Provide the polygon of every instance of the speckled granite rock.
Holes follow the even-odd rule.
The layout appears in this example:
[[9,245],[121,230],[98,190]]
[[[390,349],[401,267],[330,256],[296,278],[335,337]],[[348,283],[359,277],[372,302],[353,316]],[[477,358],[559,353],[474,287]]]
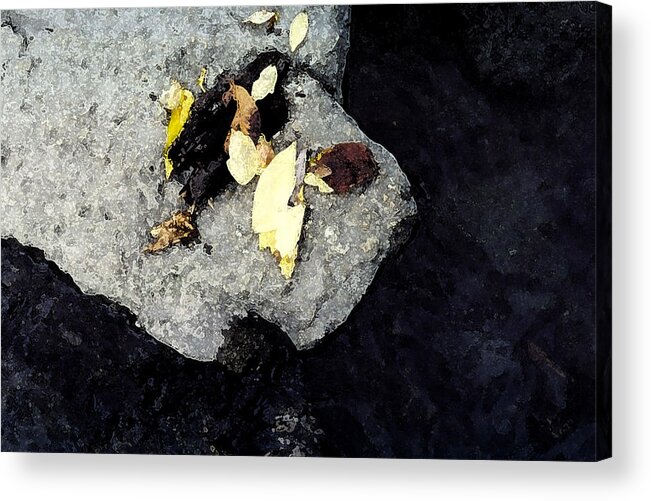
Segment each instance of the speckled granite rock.
[[[215,200],[215,210],[205,210],[197,220],[203,242],[190,248],[178,247],[158,256],[143,256],[148,229],[179,207],[179,183],[161,181],[161,150],[165,135],[165,111],[148,94],[162,92],[174,76],[190,86],[204,64],[214,73],[236,64],[260,43],[260,38],[286,51],[287,36],[265,35],[264,29],[241,26],[249,10],[182,9],[172,10],[43,11],[36,13],[9,13],[3,29],[3,163],[2,205],[5,216],[2,233],[44,250],[86,293],[103,294],[132,310],[148,333],[189,357],[201,360],[213,360],[224,341],[223,331],[252,312],[279,325],[299,348],[306,348],[342,323],[367,289],[383,257],[400,238],[400,223],[416,212],[407,180],[394,159],[386,150],[368,140],[321,84],[300,70],[287,88],[291,118],[276,144],[298,140],[299,148],[324,146],[353,139],[370,145],[380,166],[380,177],[361,195],[325,196],[308,189],[307,202],[312,210],[304,229],[297,270],[289,284],[281,277],[271,255],[259,251],[249,223],[254,186],[234,187]],[[343,66],[342,45],[346,39],[346,9],[327,7],[308,10],[312,20],[307,42],[297,50],[297,67],[322,79],[326,86],[338,84]],[[281,11],[280,29],[296,10]]]

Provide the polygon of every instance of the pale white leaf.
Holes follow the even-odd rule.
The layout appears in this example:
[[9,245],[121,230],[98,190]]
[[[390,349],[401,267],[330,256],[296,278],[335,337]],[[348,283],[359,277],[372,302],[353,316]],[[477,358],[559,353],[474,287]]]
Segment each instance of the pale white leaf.
[[304,40],[307,34],[309,23],[308,16],[306,12],[301,12],[294,18],[290,26],[289,40],[290,44],[290,49],[293,53]]
[[262,24],[269,22],[272,19],[276,17],[276,13],[272,11],[262,10],[253,13],[243,21],[257,25]]
[[256,81],[252,85],[251,97],[256,101],[260,100],[274,92],[278,76],[277,68],[273,65],[270,65],[263,70]]
[[232,131],[229,143],[229,158],[226,163],[229,171],[233,177],[239,184],[244,185],[248,184],[263,167],[261,159],[254,142],[249,136],[239,131]]
[[257,233],[267,232],[278,229],[278,219],[287,207],[289,199],[292,194],[295,184],[296,143],[295,142],[276,155],[266,168],[262,170],[254,195],[252,215],[252,228]]

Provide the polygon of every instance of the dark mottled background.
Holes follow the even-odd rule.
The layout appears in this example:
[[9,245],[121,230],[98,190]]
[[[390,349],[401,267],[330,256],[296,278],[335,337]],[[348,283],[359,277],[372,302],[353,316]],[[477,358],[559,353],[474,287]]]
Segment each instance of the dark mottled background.
[[412,237],[400,253],[385,261],[367,294],[346,323],[314,350],[297,353],[282,333],[262,320],[250,319],[243,335],[231,335],[223,363],[202,363],[183,358],[136,327],[132,315],[102,297],[82,295],[72,281],[39,252],[8,238],[2,248],[2,450],[283,455],[299,452],[311,455],[453,458],[562,459],[591,460],[596,458],[596,361],[595,210],[596,8],[594,4],[532,4],[353,7],[351,42],[345,80],[345,107],[367,134],[393,152],[412,183],[420,213]]

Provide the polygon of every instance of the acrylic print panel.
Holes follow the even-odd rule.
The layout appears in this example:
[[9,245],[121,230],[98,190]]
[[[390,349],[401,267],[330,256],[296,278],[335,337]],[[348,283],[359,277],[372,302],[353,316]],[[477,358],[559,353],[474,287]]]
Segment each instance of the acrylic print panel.
[[594,461],[610,456],[610,8],[599,3],[459,4],[416,6],[308,6],[2,11],[2,451],[548,460]]

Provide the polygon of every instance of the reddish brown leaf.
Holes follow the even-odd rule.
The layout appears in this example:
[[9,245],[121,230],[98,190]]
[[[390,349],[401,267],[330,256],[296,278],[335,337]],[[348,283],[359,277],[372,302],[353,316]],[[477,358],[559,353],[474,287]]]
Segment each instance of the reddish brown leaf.
[[326,149],[318,153],[311,163],[310,171],[318,175],[337,193],[347,193],[355,188],[367,185],[377,176],[379,169],[371,151],[367,146],[361,143],[341,143]]

